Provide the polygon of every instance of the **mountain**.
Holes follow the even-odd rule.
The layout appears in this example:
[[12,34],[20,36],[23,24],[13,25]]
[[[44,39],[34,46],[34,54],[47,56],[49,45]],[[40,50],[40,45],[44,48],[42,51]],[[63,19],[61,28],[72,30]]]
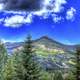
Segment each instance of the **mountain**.
[[[35,60],[39,62],[41,66],[45,69],[56,69],[71,68],[69,67],[73,68],[71,67],[75,64],[74,60],[75,62],[75,54],[74,53],[76,48],[74,44],[73,46],[71,45],[66,45],[56,41],[46,36],[44,36],[40,38],[32,41],[34,42],[32,44],[34,48],[36,51],[35,53],[37,54],[37,56],[35,55]],[[13,54],[11,53],[14,52],[16,50],[17,51],[21,50],[24,43],[22,42],[16,42],[12,43],[9,42],[5,43],[5,45],[9,54]]]
[[51,48],[59,48],[64,49],[68,51],[69,50],[70,51],[75,49],[75,45],[66,45],[52,39],[46,36],[44,36],[34,41],[34,44],[38,45],[39,44],[45,45],[46,47]]
[[[44,48],[43,47],[47,49],[58,49],[66,51],[70,51],[75,50],[75,46],[67,45],[65,45],[50,38],[46,36],[44,36],[38,39],[34,40],[33,41],[33,45],[34,47],[38,47],[42,48],[40,47]],[[22,46],[23,44],[23,42],[16,42],[10,43],[12,42],[6,42],[5,45],[9,53],[12,53],[13,50],[18,48]]]
[[23,45],[23,42],[7,42],[6,41],[5,46],[9,55],[10,54],[15,50],[13,49],[16,49]]

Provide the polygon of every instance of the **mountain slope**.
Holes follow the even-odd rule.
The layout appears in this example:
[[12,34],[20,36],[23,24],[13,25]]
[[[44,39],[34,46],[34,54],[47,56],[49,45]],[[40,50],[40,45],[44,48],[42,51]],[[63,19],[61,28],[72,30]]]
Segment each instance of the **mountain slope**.
[[[49,38],[50,37],[44,36],[36,40],[34,40],[32,44],[35,50],[36,50],[35,54],[36,52],[37,56],[35,56],[35,58],[42,66],[44,68],[49,69],[47,68],[51,69],[55,69],[58,68],[56,69],[63,68],[70,68],[68,67],[72,66],[72,62],[74,64],[73,60],[74,61],[75,60],[75,56],[73,55],[76,55],[71,53],[73,53],[72,50],[74,50],[75,46],[65,45],[58,42],[54,40]],[[12,54],[10,53],[14,52],[14,50],[18,51],[22,49],[23,43],[24,42],[20,42],[16,43],[18,42],[13,43],[7,42],[9,43],[5,43],[5,45],[7,49],[9,54]]]
[[38,44],[43,45],[48,48],[53,49],[62,49],[66,51],[71,51],[75,50],[75,46],[73,45],[66,45],[56,41],[46,36],[44,36],[38,39],[33,42],[35,46],[36,45],[40,45]]
[[[75,47],[74,46],[66,45],[60,43],[46,36],[44,36],[36,40],[33,40],[33,46],[37,48],[46,48],[46,50],[49,49],[55,49],[60,50],[64,50],[65,52],[68,51],[74,50]],[[9,42],[5,43],[6,49],[7,47],[8,52],[12,52],[11,51],[20,47],[23,45],[23,42],[16,42],[12,43]]]

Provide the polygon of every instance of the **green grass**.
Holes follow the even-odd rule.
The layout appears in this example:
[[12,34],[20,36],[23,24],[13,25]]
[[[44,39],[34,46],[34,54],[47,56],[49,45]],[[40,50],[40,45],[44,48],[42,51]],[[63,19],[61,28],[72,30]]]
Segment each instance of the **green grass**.
[[36,53],[39,55],[45,56],[58,54],[63,54],[65,52],[62,50],[53,49],[49,50],[40,48],[36,48]]

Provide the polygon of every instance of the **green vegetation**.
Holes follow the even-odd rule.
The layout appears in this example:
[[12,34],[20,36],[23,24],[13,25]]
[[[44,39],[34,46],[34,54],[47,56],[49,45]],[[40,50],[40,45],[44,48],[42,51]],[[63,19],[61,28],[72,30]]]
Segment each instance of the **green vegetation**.
[[63,77],[61,72],[59,71],[55,71],[54,75],[53,80],[63,80]]
[[22,60],[22,64],[25,70],[24,76],[23,80],[41,80],[40,77],[41,79],[40,74],[40,68],[38,63],[37,65],[37,63],[34,59],[34,52],[32,48],[32,43],[31,36],[28,36],[26,41],[25,42],[23,47]]
[[63,50],[51,49],[44,48],[38,47],[35,49],[37,54],[40,55],[45,56],[58,54],[63,54],[65,52]]
[[[73,68],[68,70],[67,72],[60,70],[47,70],[42,68],[41,66],[34,57],[37,55],[40,55],[44,57],[44,56],[48,56],[49,54],[54,55],[58,54],[62,54],[65,52],[62,50],[51,49],[47,49],[44,47],[45,48],[39,47],[41,48],[36,48],[36,52],[33,48],[32,43],[31,36],[28,36],[26,41],[24,43],[22,50],[18,50],[13,53],[12,55],[6,55],[8,54],[3,43],[1,41],[0,44],[0,80],[76,80],[76,69],[73,70]],[[72,59],[67,63],[74,65],[74,63],[77,63]],[[55,62],[58,60],[53,58],[51,60]],[[64,61],[64,59],[61,60]]]
[[3,43],[0,41],[0,80],[4,80],[4,74],[3,76],[4,72],[4,71],[7,59],[7,53]]
[[66,75],[64,80],[77,80],[76,77],[76,73],[75,75],[76,71],[77,70],[72,69],[75,71],[69,71]]

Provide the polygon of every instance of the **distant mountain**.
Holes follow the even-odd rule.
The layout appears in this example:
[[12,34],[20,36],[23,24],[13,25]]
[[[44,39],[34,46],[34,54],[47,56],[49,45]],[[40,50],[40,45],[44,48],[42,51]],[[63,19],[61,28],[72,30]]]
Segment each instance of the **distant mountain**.
[[[62,49],[66,51],[71,51],[75,49],[75,46],[67,45],[65,45],[50,38],[46,36],[44,36],[36,40],[33,40],[33,46],[35,47],[39,47],[44,46],[49,49]],[[18,48],[22,46],[23,44],[23,42],[16,42],[12,43],[10,42],[6,42],[5,45],[9,53],[12,53],[13,50]]]
[[6,42],[5,45],[6,48],[8,53],[10,54],[14,51],[13,50],[18,48],[23,45],[23,42]]
[[49,48],[55,48],[53,47],[58,48],[59,48],[63,49],[68,50],[70,51],[75,49],[75,45],[66,45],[52,39],[46,36],[44,36],[34,41],[35,44],[40,44],[44,45]]
[[[63,71],[63,68],[67,68],[66,69],[71,67],[72,66],[73,66],[75,59],[75,54],[72,53],[75,51],[76,47],[75,45],[71,46],[73,45],[66,45],[56,41],[46,36],[44,36],[38,39],[34,40],[33,41],[32,46],[33,44],[34,49],[36,49],[36,51],[37,57],[35,54],[35,60],[39,62],[41,66],[45,69],[61,69],[61,67]],[[24,43],[22,42],[18,42],[10,43],[12,42],[9,42],[5,43],[5,45],[9,54],[11,54],[15,50],[19,49],[17,50],[21,50]]]

